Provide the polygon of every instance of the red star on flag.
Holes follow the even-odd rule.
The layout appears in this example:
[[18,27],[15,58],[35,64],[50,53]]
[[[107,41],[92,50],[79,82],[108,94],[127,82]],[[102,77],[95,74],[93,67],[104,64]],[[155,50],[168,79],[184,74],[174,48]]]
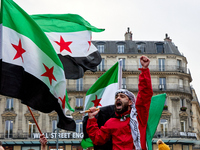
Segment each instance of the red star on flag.
[[72,53],[69,47],[69,45],[73,42],[69,41],[71,42],[65,42],[62,36],[60,36],[60,42],[56,41],[55,41],[60,47],[60,52],[64,51],[62,50],[67,50],[68,52]]
[[61,100],[62,104],[62,107],[64,110],[65,106],[65,95],[63,99],[60,97],[58,98]]
[[49,69],[45,64],[43,64],[45,68],[46,72],[40,76],[45,76],[49,78],[50,84],[51,86],[52,82],[52,79],[56,81],[56,79],[53,74],[53,72],[54,66]]
[[91,101],[94,103],[94,107],[101,106],[102,106],[100,103],[101,99],[102,98],[98,99],[96,94],[95,96],[95,100]]
[[88,52],[89,50],[91,45],[91,41],[88,41],[89,45]]
[[18,58],[21,57],[23,63],[23,59],[22,54],[25,52],[27,52],[22,48],[21,39],[19,39],[19,44],[17,45],[12,44],[12,45],[15,49],[17,52],[14,58],[13,59],[13,60]]

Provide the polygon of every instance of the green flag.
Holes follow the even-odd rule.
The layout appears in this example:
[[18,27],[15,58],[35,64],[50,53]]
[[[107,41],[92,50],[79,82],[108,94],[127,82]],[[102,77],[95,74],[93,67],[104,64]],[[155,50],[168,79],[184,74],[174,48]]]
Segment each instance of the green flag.
[[166,93],[162,94],[160,94],[152,97],[149,111],[149,116],[147,124],[146,135],[146,139],[148,150],[152,150],[152,140],[157,128],[160,118],[162,114],[163,109],[166,98]]
[[93,147],[93,144],[91,139],[89,138],[85,138],[87,139],[83,139],[81,142],[81,144],[82,148],[87,149],[89,147]]
[[113,105],[115,100],[115,93],[119,88],[119,81],[121,78],[121,72],[122,72],[120,68],[121,60],[114,65],[99,78],[87,92],[86,95],[85,101],[85,105],[84,109],[86,110],[93,106],[96,107],[102,106]]

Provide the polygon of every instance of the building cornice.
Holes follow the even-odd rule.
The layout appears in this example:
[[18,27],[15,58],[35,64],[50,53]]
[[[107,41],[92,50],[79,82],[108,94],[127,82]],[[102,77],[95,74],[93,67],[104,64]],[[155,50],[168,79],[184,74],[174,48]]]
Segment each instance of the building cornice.
[[[32,116],[30,112],[28,112],[24,114],[25,117],[27,121],[32,120],[33,120]],[[32,111],[33,115],[38,122],[38,119],[40,115],[38,112],[39,111]]]
[[161,119],[165,119],[169,120],[171,115],[173,114],[171,113],[167,110],[163,110],[161,117]]
[[52,120],[57,120],[57,116],[58,116],[56,111],[54,111],[48,114],[48,115],[50,119],[50,122],[54,121]]
[[73,119],[78,120],[82,120],[83,115],[80,113],[78,112],[80,111],[76,111],[73,113],[72,114]]
[[166,58],[171,59],[176,59],[176,56],[174,55],[167,55]]
[[188,116],[188,114],[186,112],[180,111],[179,115],[181,120],[187,120]]
[[5,113],[1,114],[3,123],[7,120],[13,120],[11,121],[15,122],[15,119],[17,115],[14,111],[5,111],[3,112]]

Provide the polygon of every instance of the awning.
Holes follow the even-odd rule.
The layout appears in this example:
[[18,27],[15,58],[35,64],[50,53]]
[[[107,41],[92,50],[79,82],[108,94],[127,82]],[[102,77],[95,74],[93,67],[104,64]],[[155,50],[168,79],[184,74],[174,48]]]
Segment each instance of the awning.
[[[174,143],[179,144],[177,143],[182,144],[191,144],[200,145],[200,140],[193,139],[189,139],[175,138],[162,138],[162,141],[165,143],[172,144],[176,144]],[[157,144],[156,143],[159,139],[154,138],[152,141],[153,144]]]
[[[25,141],[15,141],[11,140],[13,141],[9,140],[5,141],[7,140],[1,142],[3,143],[1,144],[6,145],[40,145],[40,144],[39,140],[34,140],[36,141],[31,140],[33,141],[27,141],[29,140]],[[70,145],[71,144],[79,144],[82,142],[77,140],[68,141],[70,140],[66,141],[60,141],[62,140],[58,141],[58,144]],[[48,140],[47,145],[49,145],[56,144],[56,140],[53,141],[51,140],[46,139]]]

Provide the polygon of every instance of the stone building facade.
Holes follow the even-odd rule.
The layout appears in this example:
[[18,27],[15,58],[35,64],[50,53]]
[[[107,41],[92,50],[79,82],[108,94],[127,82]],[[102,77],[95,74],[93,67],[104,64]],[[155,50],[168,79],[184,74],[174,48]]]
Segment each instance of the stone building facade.
[[[152,142],[154,150],[157,149],[156,141],[160,138],[169,145],[172,150],[187,150],[198,149],[200,133],[200,120],[199,122],[200,109],[197,97],[194,98],[194,92],[190,86],[192,79],[190,72],[187,67],[187,58],[181,54],[177,47],[167,35],[163,41],[136,41],[132,40],[132,33],[128,30],[125,34],[125,41],[91,41],[98,49],[101,54],[102,60],[101,64],[97,68],[97,72],[86,71],[84,77],[77,80],[67,79],[67,88],[70,106],[76,109],[74,113],[68,111],[67,114],[72,116],[76,120],[77,128],[75,133],[60,130],[59,143],[60,149],[66,150],[70,149],[74,150],[80,148],[80,142],[82,138],[82,116],[78,111],[83,110],[86,92],[97,80],[105,72],[121,58],[123,63],[122,87],[131,91],[136,95],[138,91],[138,79],[140,71],[137,69],[141,67],[139,59],[142,55],[146,55],[151,61],[149,68],[151,73],[153,91],[155,95],[163,93],[168,94],[165,103],[162,115]],[[25,105],[21,104],[20,100],[2,96],[0,98],[0,139],[7,148],[11,150],[22,149],[39,149],[39,143],[37,135],[38,131],[30,115],[30,113]],[[34,115],[41,129],[48,137],[48,149],[55,149],[55,133],[57,118],[57,114],[53,112],[49,114],[44,114],[37,111],[33,110]],[[30,148],[34,143],[35,147]],[[17,142],[20,147],[16,147]]]

